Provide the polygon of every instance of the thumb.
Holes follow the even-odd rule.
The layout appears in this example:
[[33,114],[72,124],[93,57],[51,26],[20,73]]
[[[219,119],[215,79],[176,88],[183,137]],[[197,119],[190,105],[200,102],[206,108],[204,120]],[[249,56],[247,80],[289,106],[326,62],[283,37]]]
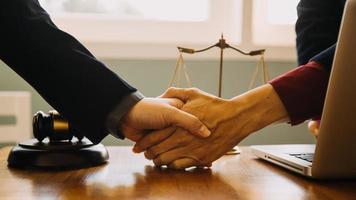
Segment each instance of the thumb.
[[187,95],[187,89],[171,87],[172,88],[167,89],[162,95],[159,96],[162,98],[177,98],[185,102],[186,101],[189,99],[189,95]]
[[174,98],[161,98],[161,102],[162,101],[166,103],[171,106],[176,107],[174,108],[181,109],[184,105],[184,101],[183,103],[180,99]]
[[180,127],[190,132],[191,134],[202,137],[206,137],[210,136],[211,133],[209,129],[196,117],[188,113],[178,109],[173,109],[176,111],[171,113],[168,119],[170,119],[171,125],[175,126]]

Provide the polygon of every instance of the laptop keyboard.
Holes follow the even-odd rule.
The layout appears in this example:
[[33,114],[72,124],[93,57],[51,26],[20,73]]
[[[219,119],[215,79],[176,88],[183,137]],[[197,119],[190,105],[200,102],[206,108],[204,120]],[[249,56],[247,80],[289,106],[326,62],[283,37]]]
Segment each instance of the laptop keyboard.
[[313,161],[314,153],[295,153],[291,154],[288,155],[290,155],[297,158],[310,162],[311,162]]

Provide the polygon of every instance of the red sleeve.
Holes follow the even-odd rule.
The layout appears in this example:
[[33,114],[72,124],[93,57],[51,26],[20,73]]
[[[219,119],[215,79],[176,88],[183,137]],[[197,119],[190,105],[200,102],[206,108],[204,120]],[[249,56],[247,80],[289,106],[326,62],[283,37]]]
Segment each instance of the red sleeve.
[[303,65],[278,77],[274,79],[269,82],[273,87],[279,96],[285,107],[289,115],[291,124],[294,125],[301,123],[306,120],[313,118],[317,118],[321,115],[323,107],[329,77],[329,73],[319,64],[313,61],[312,61],[304,65]]

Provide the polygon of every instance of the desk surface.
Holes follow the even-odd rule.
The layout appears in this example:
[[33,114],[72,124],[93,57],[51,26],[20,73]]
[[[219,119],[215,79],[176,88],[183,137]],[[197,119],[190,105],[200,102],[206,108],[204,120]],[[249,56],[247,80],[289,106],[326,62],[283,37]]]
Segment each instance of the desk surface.
[[84,200],[93,199],[170,199],[247,199],[356,199],[356,181],[319,182],[307,179],[260,160],[251,155],[248,148],[242,148],[242,155],[225,156],[217,161],[210,170],[181,171],[167,170],[154,168],[151,162],[144,159],[143,155],[133,154],[130,147],[108,147],[110,158],[109,163],[101,166],[86,169],[56,172],[19,170],[8,168],[6,160],[10,147],[0,149],[0,199],[80,199]]

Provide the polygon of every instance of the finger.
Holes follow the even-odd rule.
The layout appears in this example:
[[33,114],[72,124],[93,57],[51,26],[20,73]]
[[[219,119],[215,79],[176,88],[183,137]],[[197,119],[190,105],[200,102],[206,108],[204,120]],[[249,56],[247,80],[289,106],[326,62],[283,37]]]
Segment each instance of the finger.
[[213,163],[207,163],[205,164],[200,161],[193,156],[190,156],[186,154],[186,150],[181,148],[178,149],[175,149],[159,155],[159,156],[154,159],[153,160],[153,161],[156,166],[160,166],[167,165],[169,169],[170,168],[175,169],[183,169],[195,166],[196,167],[202,168],[207,167],[211,167]]
[[145,134],[147,132],[144,130],[138,130],[129,126],[126,126],[124,123],[121,127],[121,131],[125,136],[127,138],[135,142],[139,141]]
[[185,102],[189,99],[189,95],[187,93],[187,89],[171,87],[172,88],[167,89],[162,95],[159,96],[162,98],[177,98]]
[[200,162],[195,159],[191,158],[183,158],[174,161],[168,165],[168,168],[175,169],[183,169],[191,167],[204,168],[208,168],[212,167],[212,163],[204,164]]
[[160,166],[167,165],[167,166],[174,161],[182,158],[182,154],[187,150],[185,150],[181,148],[179,149],[174,149],[170,151],[163,153],[154,158],[153,161],[156,166]]
[[188,134],[185,136],[183,135],[186,131],[182,129],[178,129],[177,131],[168,138],[160,143],[147,149],[145,153],[146,158],[149,159],[154,159],[161,154],[165,153],[174,149],[187,145],[191,140],[193,136],[191,136]]
[[168,168],[180,170],[187,168],[202,165],[199,162],[191,158],[183,158],[176,160],[169,164],[168,167]]
[[209,96],[213,98],[216,98],[216,96],[212,95],[201,90],[196,88],[178,88],[172,87],[168,89],[161,95],[158,97],[165,98],[177,98],[185,102],[192,99],[196,98],[198,96]]
[[176,127],[170,127],[162,130],[154,131],[146,135],[142,138],[135,144],[133,148],[133,152],[138,153],[140,153],[153,146],[163,141],[170,136],[176,131]]
[[213,165],[210,163],[205,163],[199,159],[195,156],[191,154],[191,151],[187,150],[187,149],[183,147],[181,148],[176,148],[174,149],[161,154],[154,158],[153,161],[156,166],[161,166],[166,165],[170,168],[175,169],[182,169],[195,166],[201,168],[206,167],[210,167]]
[[210,136],[211,132],[210,131],[198,118],[193,115],[178,109],[175,109],[175,111],[167,115],[169,121],[170,119],[171,125],[183,128],[183,129],[187,130],[192,134],[201,137],[206,137]]
[[149,160],[152,160],[152,158],[146,150],[144,153],[145,158]]

